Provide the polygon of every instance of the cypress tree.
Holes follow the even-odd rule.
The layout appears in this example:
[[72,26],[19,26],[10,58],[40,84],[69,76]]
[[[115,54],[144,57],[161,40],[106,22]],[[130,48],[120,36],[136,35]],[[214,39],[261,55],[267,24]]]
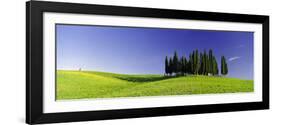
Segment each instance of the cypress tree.
[[173,73],[173,63],[172,58],[169,58],[169,62],[168,65],[169,63],[168,68],[169,71],[168,71],[170,75]]
[[180,69],[181,75],[184,75],[185,71],[185,65],[186,67],[185,62],[185,57],[183,56],[181,57],[180,66],[181,64]]
[[222,75],[226,75],[228,73],[227,64],[224,56],[222,56],[221,59],[221,73]]
[[213,62],[213,75],[218,75],[218,67],[217,62],[215,57],[213,55],[213,60],[212,58]]
[[228,73],[228,66],[226,61],[225,63],[225,75],[229,74]]
[[195,60],[194,58],[195,62],[194,66],[195,64],[195,74],[198,75],[200,67],[200,59],[199,54],[197,49],[196,48],[195,55]]
[[197,64],[196,66],[197,62],[197,58],[196,55],[197,57],[196,51],[195,49],[193,57],[193,67],[194,71],[193,69],[193,74],[196,74],[197,68],[196,70]]
[[225,65],[224,62],[224,56],[222,56],[221,59],[221,74],[223,75],[225,71],[224,66]]
[[178,67],[179,61],[178,56],[176,51],[174,52],[173,63],[173,72],[177,74],[179,72],[178,68],[179,70],[179,65]]
[[213,53],[211,48],[209,51],[209,59],[208,66],[209,64],[209,69],[208,73],[214,74],[213,68],[214,70],[213,65]]
[[189,58],[189,59],[187,63],[188,64],[187,67],[187,72],[188,74],[192,74],[192,58],[190,57],[192,57],[190,53]]
[[204,69],[203,67],[204,71],[203,69],[203,74],[206,75],[208,74],[208,57],[205,49],[203,54],[204,58],[204,62],[203,65]]
[[203,63],[204,58],[203,60],[203,55],[200,51],[200,65],[199,74],[202,75],[203,73],[204,65],[203,67],[204,61]]
[[190,74],[194,74],[194,59],[193,61],[194,57],[194,50],[191,55],[190,53],[189,60],[190,65],[189,63],[190,71],[189,70]]
[[196,65],[195,67],[196,62],[195,53],[196,55],[195,51],[193,51],[191,57],[191,74],[195,74],[196,70]]
[[165,62],[165,73],[166,75],[170,73],[168,73],[169,71],[169,66],[168,57],[166,55]]
[[177,73],[180,74],[181,74],[182,62],[182,58],[180,57],[178,61]]
[[204,53],[203,52],[199,54],[203,56],[199,58],[201,58],[200,61],[201,65],[200,63],[201,75],[204,75],[204,69],[205,71],[204,67],[205,69],[204,64],[204,59],[205,61],[204,57]]
[[189,66],[187,65],[189,65],[186,57],[184,59],[184,74],[187,74],[188,72],[188,70]]

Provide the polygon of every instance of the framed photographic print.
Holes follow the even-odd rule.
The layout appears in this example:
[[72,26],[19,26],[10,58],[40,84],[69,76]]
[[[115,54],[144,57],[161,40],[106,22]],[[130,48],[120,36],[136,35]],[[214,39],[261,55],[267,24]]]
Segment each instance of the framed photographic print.
[[33,1],[28,1],[26,5],[26,43],[27,66],[26,99],[26,123],[32,124],[79,121],[159,116],[206,113],[250,110],[269,109],[269,16],[191,11],[129,7],[82,4]]

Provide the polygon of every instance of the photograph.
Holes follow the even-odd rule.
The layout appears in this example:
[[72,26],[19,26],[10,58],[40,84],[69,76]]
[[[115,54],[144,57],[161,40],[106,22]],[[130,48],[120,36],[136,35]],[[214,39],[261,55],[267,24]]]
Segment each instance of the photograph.
[[59,24],[58,24],[55,25],[56,45],[56,100],[94,99],[105,98],[117,98],[132,97],[190,95],[210,94],[239,93],[254,92],[253,70],[254,32],[236,31],[205,30],[195,29],[184,29],[153,27],[104,26],[100,25]]

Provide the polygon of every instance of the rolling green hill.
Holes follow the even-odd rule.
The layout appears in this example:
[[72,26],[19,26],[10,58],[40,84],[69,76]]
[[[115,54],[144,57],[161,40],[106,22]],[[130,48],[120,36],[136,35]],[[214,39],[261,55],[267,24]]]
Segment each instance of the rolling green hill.
[[59,70],[57,73],[57,83],[56,98],[57,100],[74,99],[99,98],[126,97],[149,96],[177,95],[201,94],[220,93],[226,93],[249,92],[253,92],[253,80],[243,80],[235,78],[231,78],[208,76],[193,76],[171,77],[165,77],[161,75],[131,75],[108,73],[104,72],[84,71],[76,71]]

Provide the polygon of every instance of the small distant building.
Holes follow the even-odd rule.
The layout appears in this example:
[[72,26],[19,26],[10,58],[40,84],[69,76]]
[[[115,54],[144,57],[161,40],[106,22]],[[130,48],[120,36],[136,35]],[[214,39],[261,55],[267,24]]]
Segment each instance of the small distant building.
[[80,69],[79,67],[79,71],[82,71],[81,67]]

